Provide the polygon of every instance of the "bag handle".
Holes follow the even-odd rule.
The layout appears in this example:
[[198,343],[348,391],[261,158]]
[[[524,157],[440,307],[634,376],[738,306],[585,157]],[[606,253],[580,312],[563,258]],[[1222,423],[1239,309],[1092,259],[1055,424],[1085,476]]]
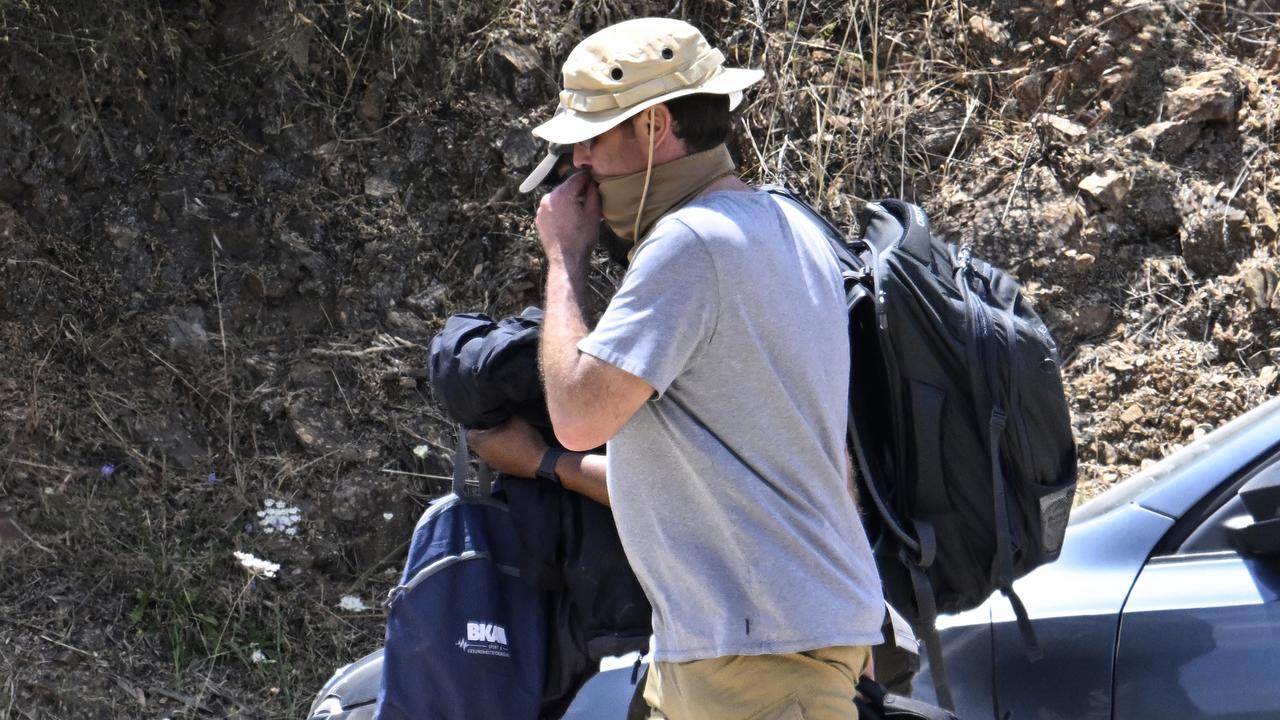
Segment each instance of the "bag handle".
[[[459,424],[458,431],[458,441],[454,456],[454,464],[451,489],[454,495],[463,496],[468,494],[466,483],[470,454],[467,439],[467,428]],[[477,475],[478,486],[478,496],[485,497],[491,494],[492,486],[492,472],[488,464],[481,459]]]
[[957,716],[951,711],[910,698],[891,693],[877,682],[865,677],[860,678],[855,690],[871,708],[865,715],[883,718],[887,720],[958,720]]

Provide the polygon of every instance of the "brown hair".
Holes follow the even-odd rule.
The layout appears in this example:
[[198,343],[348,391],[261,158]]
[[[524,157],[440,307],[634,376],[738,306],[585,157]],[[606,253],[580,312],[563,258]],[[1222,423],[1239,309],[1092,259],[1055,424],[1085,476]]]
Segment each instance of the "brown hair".
[[729,96],[721,94],[698,93],[679,97],[665,102],[672,116],[674,136],[682,140],[690,153],[705,151],[724,143],[727,139],[730,123]]

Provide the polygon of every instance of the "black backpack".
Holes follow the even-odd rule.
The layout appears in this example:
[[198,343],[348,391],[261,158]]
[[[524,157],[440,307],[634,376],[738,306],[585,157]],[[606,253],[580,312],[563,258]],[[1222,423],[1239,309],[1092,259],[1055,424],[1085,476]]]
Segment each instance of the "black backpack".
[[974,608],[999,589],[1012,603],[1030,658],[1041,654],[1024,607],[1012,590],[1012,581],[1059,555],[1077,480],[1076,454],[1056,347],[1044,323],[1021,296],[1018,283],[1006,273],[972,256],[969,247],[944,243],[933,235],[923,209],[894,199],[871,203],[859,215],[860,236],[852,242],[793,193],[770,188],[823,222],[845,278],[851,348],[850,441],[856,460],[862,505],[876,508],[865,519],[888,601],[908,617],[927,649],[939,701],[948,708],[954,707],[945,678],[935,625],[936,615]]

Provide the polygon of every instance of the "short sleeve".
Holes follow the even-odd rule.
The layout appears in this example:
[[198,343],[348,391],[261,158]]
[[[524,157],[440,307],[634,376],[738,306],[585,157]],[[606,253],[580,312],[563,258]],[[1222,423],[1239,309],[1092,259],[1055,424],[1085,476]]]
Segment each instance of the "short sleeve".
[[620,286],[594,330],[577,344],[580,350],[644,380],[661,396],[671,384],[699,355],[709,343],[715,330],[719,309],[719,283],[713,259],[703,239],[686,225],[674,218],[660,223],[639,248]]

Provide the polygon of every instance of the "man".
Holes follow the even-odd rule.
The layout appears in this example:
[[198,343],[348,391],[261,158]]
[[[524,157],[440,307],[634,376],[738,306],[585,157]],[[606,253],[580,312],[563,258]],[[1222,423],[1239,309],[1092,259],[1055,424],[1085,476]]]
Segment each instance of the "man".
[[[654,607],[654,659],[644,696],[654,717],[679,719],[855,718],[854,685],[869,663],[869,645],[879,642],[884,606],[872,556],[847,487],[845,436],[849,363],[842,280],[821,229],[807,214],[737,179],[725,145],[730,109],[762,72],[729,69],[696,29],[675,19],[641,19],[613,25],[583,40],[566,59],[559,109],[533,133],[553,143],[572,146],[578,173],[542,199],[535,220],[549,270],[541,358],[552,424],[563,447],[580,452],[608,442],[607,459],[545,447],[519,425],[475,435],[477,451],[502,471],[543,476],[610,502],[627,555]],[[622,284],[594,330],[585,317],[589,260],[602,218],[621,238],[635,243]]]

